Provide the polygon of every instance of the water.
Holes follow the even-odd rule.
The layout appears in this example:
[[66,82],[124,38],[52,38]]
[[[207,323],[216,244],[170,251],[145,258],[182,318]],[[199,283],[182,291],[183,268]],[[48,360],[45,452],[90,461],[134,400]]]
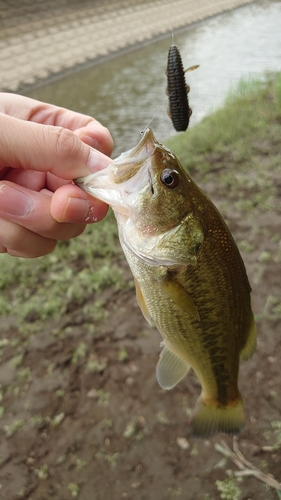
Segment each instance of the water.
[[[167,54],[171,41],[170,35],[165,39],[90,68],[71,75],[28,92],[26,95],[91,115],[108,127],[112,134],[116,144],[114,156],[134,146],[139,139],[139,133],[156,113],[151,125],[158,140],[163,141],[167,137],[176,133],[167,114],[168,99],[165,94]],[[211,19],[175,35],[175,42],[179,48],[185,68],[198,63],[201,67],[195,71],[186,73],[186,79],[191,88],[189,99],[193,113],[191,119],[191,126],[199,121],[212,110],[221,105],[230,88],[235,87],[240,79],[260,76],[266,71],[281,71],[281,2],[267,2],[253,4]]]

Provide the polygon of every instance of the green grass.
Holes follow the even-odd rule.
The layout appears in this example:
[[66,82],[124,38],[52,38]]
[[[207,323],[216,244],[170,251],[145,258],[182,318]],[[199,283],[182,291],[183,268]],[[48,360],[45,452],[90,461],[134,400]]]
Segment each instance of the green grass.
[[[33,260],[15,258],[0,254],[0,311],[1,317],[0,360],[9,360],[11,370],[15,370],[15,376],[6,389],[0,387],[0,418],[7,423],[3,427],[6,439],[44,424],[54,428],[64,425],[65,412],[58,408],[53,415],[38,414],[32,410],[32,401],[26,401],[24,419],[12,417],[10,401],[17,400],[23,387],[27,386],[37,376],[33,364],[30,369],[26,346],[31,335],[56,336],[60,340],[67,336],[75,335],[64,370],[82,368],[90,380],[100,377],[110,361],[101,357],[98,350],[94,351],[86,336],[77,334],[80,328],[91,335],[97,331],[96,323],[106,320],[108,313],[108,298],[107,289],[120,290],[130,287],[120,264],[124,259],[119,244],[115,219],[111,211],[103,222],[89,226],[82,236],[67,242],[59,243],[52,254]],[[281,208],[274,179],[280,179],[281,75],[268,75],[263,81],[242,81],[237,89],[231,91],[224,106],[185,133],[167,141],[182,163],[200,185],[215,185],[215,194],[224,204],[226,211],[235,211],[240,221],[244,216],[252,221],[238,245],[245,253],[256,252],[255,262],[252,266],[252,283],[257,290],[268,263],[281,264],[280,234],[272,234],[269,227],[260,223],[260,215]],[[217,497],[232,500],[241,498],[244,483],[230,473],[226,479],[216,481]],[[141,442],[149,433],[142,415],[133,415],[123,430],[123,437],[134,442]],[[280,301],[274,288],[267,297],[259,318],[269,322],[280,320],[281,312]],[[272,418],[263,436],[272,452],[279,453],[281,444],[281,422]],[[105,445],[94,454],[97,461],[105,462],[109,470],[113,469],[123,457],[122,450],[108,450]],[[115,395],[98,386],[89,391],[100,412],[109,408]],[[43,363],[44,377],[56,378],[58,373],[57,360],[55,356]],[[124,346],[116,352],[115,361],[126,364],[130,362],[130,353]],[[158,428],[171,425],[166,414],[160,410],[155,417]],[[67,388],[55,385],[55,392],[58,403],[67,401]],[[43,464],[34,471],[39,479],[43,481],[49,477],[48,464]],[[184,416],[188,417],[191,411],[189,398],[184,395],[181,406]],[[79,497],[79,484],[71,481],[68,485],[69,496]],[[192,460],[196,460],[199,450],[196,442],[188,452]],[[169,497],[182,497],[182,489],[168,489]],[[107,431],[114,427],[114,421],[104,418],[103,427]],[[76,457],[74,464],[79,471],[87,462]],[[57,458],[57,464],[63,464],[69,457],[66,453]],[[276,400],[278,395],[273,386],[268,396]],[[256,248],[257,235],[261,235],[262,248]],[[79,314],[78,320],[73,316],[66,316],[77,310]],[[22,498],[26,493],[24,486],[17,495]],[[262,379],[262,372],[257,371],[256,382]],[[60,321],[62,317],[67,318],[66,324],[61,326]],[[145,330],[138,335],[146,337],[149,333]],[[112,307],[120,308],[118,301]],[[212,496],[205,494],[205,500]],[[275,495],[281,498],[277,490]]]
[[279,130],[281,109],[281,74],[276,75],[269,75],[264,81],[250,80],[242,80],[235,90],[231,90],[223,106],[206,118],[200,123],[182,134],[167,141],[168,146],[174,150],[184,167],[189,170],[198,169],[202,172],[216,169],[216,159],[219,164],[221,158],[228,160],[240,160],[244,162],[247,158],[251,159],[253,148],[267,138],[269,130],[276,133],[276,140],[279,140]]
[[235,478],[232,471],[230,469],[229,473],[229,477],[222,481],[218,480],[216,481],[216,485],[218,490],[220,493],[220,498],[223,500],[238,500],[242,497],[242,492],[239,486],[239,485],[242,481],[242,477]]
[[[121,252],[118,241],[116,223],[111,212],[103,223],[89,226],[85,232],[78,238],[65,242],[58,243],[56,250],[51,254],[34,260],[14,258],[4,254],[0,255],[1,272],[0,277],[0,313],[2,317],[12,314],[20,331],[24,335],[37,330],[37,326],[47,319],[60,317],[74,305],[86,304],[88,298],[94,294],[98,294],[107,287],[112,286],[117,289],[124,287],[124,279],[119,265],[114,263],[114,259],[120,258]],[[99,299],[96,307],[93,306],[92,312],[96,317],[100,317],[103,304]]]
[[[278,187],[275,182],[274,173],[280,171],[280,135],[281,113],[281,74],[274,75],[270,74],[265,76],[262,81],[250,80],[241,81],[236,90],[231,90],[225,102],[224,106],[184,133],[172,138],[167,141],[167,145],[173,150],[186,170],[192,175],[199,185],[216,182],[216,191],[219,197],[225,200],[219,208],[224,216],[230,206],[241,215],[256,221],[257,216],[270,210],[278,211]],[[256,231],[262,231],[257,224]],[[246,245],[250,245],[249,238]]]

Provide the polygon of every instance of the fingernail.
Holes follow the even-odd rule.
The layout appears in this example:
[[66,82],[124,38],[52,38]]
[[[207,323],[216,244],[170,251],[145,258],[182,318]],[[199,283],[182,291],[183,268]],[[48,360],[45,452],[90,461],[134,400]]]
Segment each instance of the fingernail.
[[82,199],[72,197],[68,200],[63,216],[63,220],[67,222],[74,222],[72,223],[81,222],[83,223],[88,222],[97,222],[97,218],[94,207],[91,206],[90,202]]
[[91,172],[95,172],[103,169],[107,167],[112,161],[111,159],[102,153],[94,149],[91,149],[88,162],[88,167]]
[[70,222],[85,222],[88,216],[90,209],[90,205],[88,204],[90,203],[85,200],[77,198],[71,197],[70,197],[66,205],[63,215],[63,221]]
[[27,216],[31,210],[33,206],[33,202],[32,198],[21,191],[10,186],[6,185],[0,185],[0,211],[4,212],[11,215],[20,216]]
[[98,148],[99,143],[98,142],[95,138],[85,134],[79,137],[82,141],[91,147],[95,149],[99,149]]

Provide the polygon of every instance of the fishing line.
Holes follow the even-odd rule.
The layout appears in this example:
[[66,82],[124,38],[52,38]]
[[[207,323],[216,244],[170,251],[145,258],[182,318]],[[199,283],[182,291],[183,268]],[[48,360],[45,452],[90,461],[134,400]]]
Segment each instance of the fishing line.
[[145,131],[149,126],[151,123],[159,113],[165,105],[165,103],[162,103],[156,111],[155,113],[149,121],[145,127],[145,128],[140,131],[140,134],[143,135]]
[[[175,41],[174,24],[173,19],[174,13],[172,10],[172,0],[170,0],[169,3],[169,13],[170,19],[172,19],[171,25],[172,25],[171,31],[172,45],[175,45]],[[163,108],[165,105],[164,103],[159,106],[159,107],[147,124],[141,131],[140,129],[140,135],[143,135],[145,131],[160,112]],[[173,96],[175,92],[172,90],[172,91],[168,93],[168,86],[166,92],[168,99],[168,100]],[[199,66],[194,66],[186,70],[184,70],[184,74],[187,71],[192,71],[190,70],[195,69]],[[166,69],[166,73],[167,75],[167,71]]]
[[[165,103],[164,103],[159,106],[159,107],[147,124],[141,131],[140,129],[140,135],[143,135],[145,131],[156,117],[160,112],[165,105]],[[172,19],[173,19],[174,14],[172,10],[172,0],[170,0],[169,3],[169,18]],[[171,36],[172,40],[172,44],[174,44],[174,24],[172,20]],[[167,94],[168,99],[170,98],[173,93],[172,91],[170,94]]]
[[171,32],[172,44],[176,43],[175,42],[174,37],[174,24],[173,19],[174,13],[172,9],[172,0],[170,0],[169,5],[169,17],[172,21],[172,28]]

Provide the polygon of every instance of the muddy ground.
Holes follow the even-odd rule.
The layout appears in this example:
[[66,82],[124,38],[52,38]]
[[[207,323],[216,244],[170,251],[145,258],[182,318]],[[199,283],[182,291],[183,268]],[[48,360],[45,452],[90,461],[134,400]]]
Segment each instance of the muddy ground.
[[[78,498],[82,500],[126,499],[143,500],[166,500],[174,498],[198,500],[229,499],[277,500],[277,492],[254,476],[244,475],[242,481],[230,480],[226,496],[221,496],[217,480],[226,482],[227,470],[238,471],[238,467],[216,450],[215,445],[223,439],[232,447],[232,438],[220,435],[206,441],[188,437],[187,419],[201,390],[193,371],[170,393],[159,388],[155,376],[155,368],[159,354],[160,335],[146,323],[137,305],[130,272],[121,252],[117,252],[114,262],[123,272],[127,285],[120,290],[108,286],[101,292],[93,291],[87,302],[90,309],[97,301],[105,301],[103,318],[90,328],[85,304],[71,303],[59,319],[46,319],[42,324],[41,332],[22,341],[22,354],[20,359],[15,358],[15,347],[18,341],[18,329],[11,314],[2,320],[0,377],[2,405],[5,410],[1,419],[0,466],[0,498],[7,500],[25,499],[37,500]],[[231,199],[226,185],[219,185],[215,180],[231,162],[235,170],[235,159],[217,155],[208,159],[215,167],[202,180],[195,171],[193,176],[222,210],[241,250],[253,289],[252,298],[259,332],[257,352],[251,360],[241,364],[240,387],[245,402],[246,424],[238,439],[239,448],[246,458],[268,477],[269,473],[281,482],[281,418],[280,377],[281,337],[280,284],[281,166],[267,174],[276,188],[273,203],[260,208],[250,217],[245,216],[245,211]],[[266,168],[269,150],[278,153],[279,144],[273,144],[269,138],[265,143],[252,146]],[[237,199],[246,201],[258,193],[250,178],[239,184]],[[30,325],[36,320],[32,312],[23,320]],[[83,259],[76,262],[77,271],[84,267]]]

